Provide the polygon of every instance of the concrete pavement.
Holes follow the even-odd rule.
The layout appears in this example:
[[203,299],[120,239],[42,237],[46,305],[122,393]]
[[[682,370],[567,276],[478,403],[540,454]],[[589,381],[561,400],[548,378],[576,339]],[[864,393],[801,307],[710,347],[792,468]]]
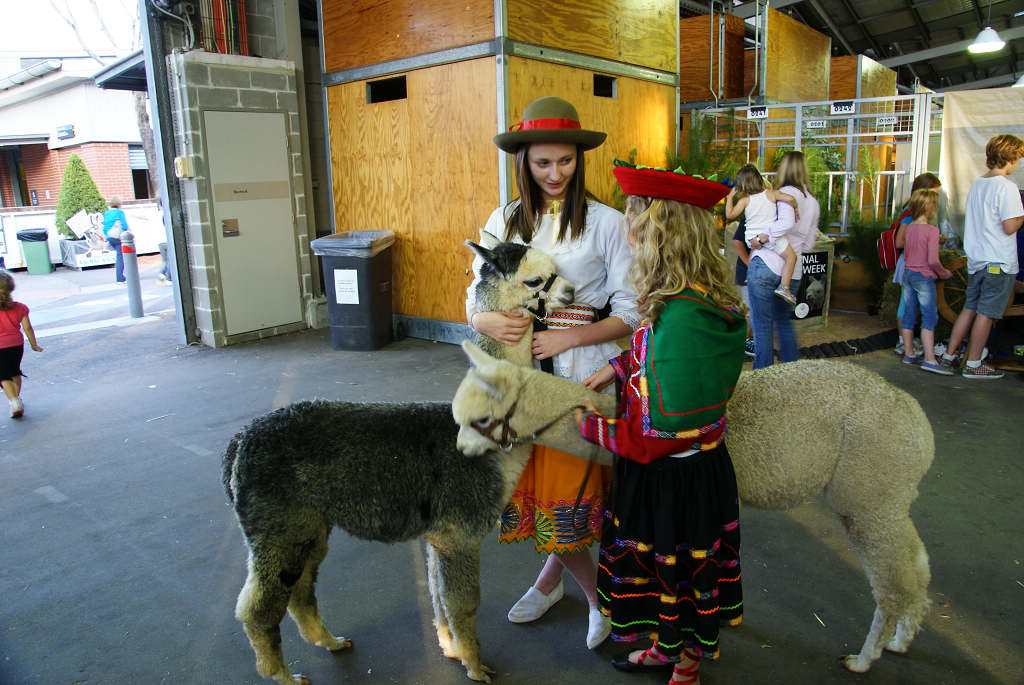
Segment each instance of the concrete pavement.
[[[109,269],[33,276],[17,271],[18,296],[28,303],[45,352],[26,351],[25,417],[18,422],[0,415],[0,679],[4,685],[95,685],[99,683],[257,684],[253,655],[232,610],[245,573],[245,546],[220,484],[220,454],[230,435],[261,413],[302,398],[397,401],[450,399],[466,368],[458,347],[409,339],[372,353],[334,351],[327,330],[315,330],[217,350],[177,345],[170,290],[154,284],[156,265],[142,264],[147,321],[124,327],[112,322],[127,315],[127,300]],[[933,609],[907,657],[885,654],[867,675],[848,674],[836,657],[858,650],[872,618],[870,588],[838,525],[819,500],[787,512],[742,511],[745,623],[723,633],[721,660],[702,669],[703,684],[748,683],[1021,683],[1024,666],[1021,644],[1024,587],[1019,423],[1024,387],[1020,374],[990,383],[938,377],[904,365],[887,351],[852,358],[917,396],[934,424],[937,457],[911,513],[931,556]],[[334,655],[303,643],[289,618],[283,623],[284,655],[315,683],[465,683],[464,669],[442,657],[433,634],[421,542],[386,545],[361,541],[336,530],[318,582],[321,611],[330,629],[353,640],[354,649]],[[504,614],[532,581],[542,561],[528,546],[499,546],[493,534],[482,545],[479,632],[485,663],[497,671],[493,682],[509,685],[540,683],[665,683],[667,674],[619,674],[607,662],[626,647],[608,643],[593,653],[584,646],[587,614],[582,592],[567,579],[566,597],[536,624],[510,625]]]

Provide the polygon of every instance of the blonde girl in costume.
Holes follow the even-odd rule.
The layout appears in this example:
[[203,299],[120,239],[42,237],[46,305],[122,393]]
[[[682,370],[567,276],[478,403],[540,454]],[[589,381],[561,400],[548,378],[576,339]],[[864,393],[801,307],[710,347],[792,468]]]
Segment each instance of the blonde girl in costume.
[[632,275],[645,325],[634,332],[631,348],[585,382],[599,390],[618,378],[623,385],[616,418],[602,417],[590,406],[576,412],[583,438],[618,454],[599,558],[598,587],[603,611],[610,616],[613,640],[625,642],[651,640],[651,647],[614,657],[611,665],[625,672],[672,669],[670,684],[696,685],[702,658],[718,658],[719,621],[738,624],[742,618],[738,492],[732,462],[723,440],[726,432],[725,409],[743,364],[746,324],[738,297],[719,252],[719,232],[707,210],[728,192],[724,185],[669,172],[619,166],[614,172],[627,195],[626,223],[635,258]]
[[[641,321],[636,311],[636,297],[627,280],[632,257],[624,234],[622,213],[587,197],[583,153],[603,143],[606,133],[581,129],[577,112],[569,102],[555,97],[542,97],[527,106],[521,122],[493,139],[499,148],[513,155],[519,199],[492,212],[484,229],[500,239],[522,243],[549,253],[555,259],[559,274],[575,285],[576,304],[548,315],[548,330],[534,332],[532,351],[536,360],[551,360],[554,375],[581,381],[606,364],[607,358],[620,352],[613,341],[630,334]],[[587,468],[587,462],[559,451],[537,446],[502,517],[500,541],[509,542],[533,539],[536,550],[547,558],[535,582],[507,614],[510,621],[521,624],[538,619],[563,596],[562,572],[566,569],[584,591],[590,607],[586,644],[592,650],[606,638],[611,627],[600,611],[596,587],[596,570],[589,548],[599,538],[608,468],[593,471],[576,512],[572,511]],[[474,298],[478,275],[467,291],[467,319],[474,330],[508,346],[518,343],[532,321],[513,313],[476,311]],[[611,310],[609,317],[596,321],[596,312],[610,302]],[[478,274],[482,260],[474,260],[474,273]]]
[[38,353],[44,349],[37,344],[34,330],[29,319],[29,308],[22,303],[13,300],[11,295],[15,287],[13,276],[5,270],[0,269],[0,386],[9,403],[9,414],[11,418],[20,418],[25,410],[20,395],[23,377],[20,366],[24,350],[24,340],[26,336],[32,349]]

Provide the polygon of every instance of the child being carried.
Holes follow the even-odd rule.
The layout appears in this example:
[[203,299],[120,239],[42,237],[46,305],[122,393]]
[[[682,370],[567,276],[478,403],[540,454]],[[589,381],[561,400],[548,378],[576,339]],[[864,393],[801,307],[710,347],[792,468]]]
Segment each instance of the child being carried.
[[796,299],[788,287],[796,266],[797,256],[785,236],[776,236],[773,241],[770,228],[777,218],[777,202],[787,202],[797,211],[796,199],[790,195],[773,189],[767,184],[755,166],[749,164],[741,167],[737,173],[735,184],[726,199],[726,218],[733,219],[744,213],[746,221],[745,240],[749,246],[754,240],[762,248],[771,250],[779,254],[784,260],[785,264],[782,271],[780,284],[774,292],[792,306],[796,304]]

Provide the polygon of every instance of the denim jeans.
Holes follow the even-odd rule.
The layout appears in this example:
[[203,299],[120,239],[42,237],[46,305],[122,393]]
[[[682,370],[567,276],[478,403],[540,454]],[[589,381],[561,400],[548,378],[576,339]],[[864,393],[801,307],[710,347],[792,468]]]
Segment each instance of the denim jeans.
[[108,243],[115,252],[115,282],[124,282],[126,279],[124,275],[124,268],[123,255],[121,249],[121,240],[108,237],[107,239]]
[[920,312],[921,319],[921,330],[934,330],[937,322],[937,301],[935,280],[911,269],[905,269],[903,279],[903,313],[900,323],[901,328],[913,330]]
[[[750,262],[747,275],[747,283],[751,314],[751,324],[754,334],[755,354],[753,364],[754,369],[766,367],[773,364],[773,348],[775,331],[779,338],[780,357],[783,362],[798,360],[798,349],[791,319],[793,308],[773,292],[781,281],[781,276],[772,272],[760,257],[754,257]],[[799,286],[799,281],[795,279],[790,282],[790,287],[794,292]]]

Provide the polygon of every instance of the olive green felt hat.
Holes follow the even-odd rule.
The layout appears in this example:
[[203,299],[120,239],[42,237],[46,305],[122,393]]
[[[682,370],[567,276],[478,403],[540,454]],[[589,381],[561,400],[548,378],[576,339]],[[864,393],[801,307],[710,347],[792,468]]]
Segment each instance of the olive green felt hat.
[[514,155],[520,145],[538,143],[565,143],[582,146],[585,151],[603,144],[607,133],[582,129],[577,112],[573,105],[565,100],[557,97],[548,96],[539,98],[528,105],[524,111],[522,121],[511,126],[508,132],[494,136],[494,143],[504,151]]

